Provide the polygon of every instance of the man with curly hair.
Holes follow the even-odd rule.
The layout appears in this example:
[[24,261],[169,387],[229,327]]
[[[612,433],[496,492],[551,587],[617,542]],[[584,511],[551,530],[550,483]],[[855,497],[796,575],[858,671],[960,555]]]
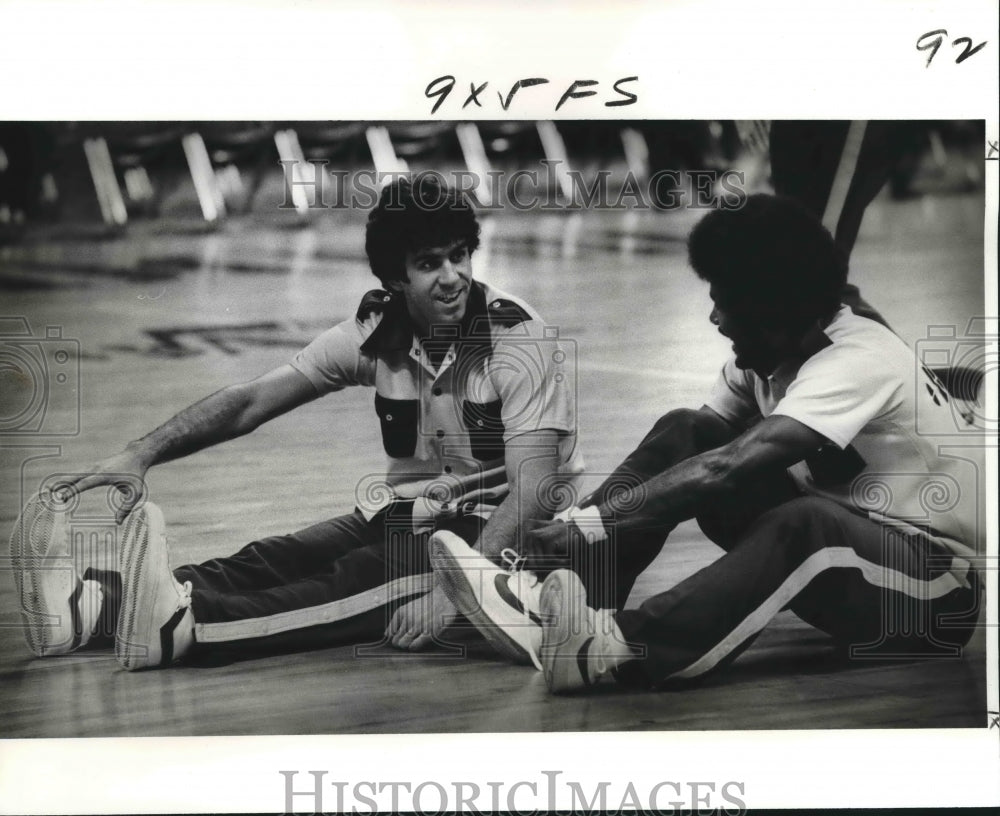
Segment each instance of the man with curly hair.
[[[388,641],[402,649],[425,649],[456,616],[453,605],[432,579],[426,544],[435,531],[450,531],[496,562],[526,519],[549,516],[542,481],[581,471],[571,390],[551,332],[530,305],[473,278],[472,257],[479,244],[480,225],[469,202],[432,173],[387,184],[367,222],[366,249],[372,271],[385,287],[366,294],[353,316],[320,335],[287,364],[246,383],[230,386],[197,403],[56,491],[74,493],[132,478],[140,485],[149,468],[240,436],[301,405],[350,386],[371,387],[387,462],[384,482],[358,499],[363,506],[295,533],[259,539],[230,556],[170,569],[163,514],[138,491],[122,504],[121,574],[91,571],[81,576],[44,568],[31,554],[33,530],[51,531],[46,561],[68,557],[67,521],[57,495],[41,496],[29,503],[15,531],[12,548],[28,644],[37,655],[62,654],[97,640],[100,620],[116,618],[116,659],[127,670],[166,666],[212,644],[261,649],[299,644]],[[535,646],[528,642],[514,647],[516,655],[531,659]]]
[[[937,441],[956,421],[941,383],[918,363],[906,344],[880,323],[860,316],[840,300],[847,273],[845,255],[816,218],[793,199],[755,194],[738,210],[711,212],[694,227],[688,244],[691,266],[710,287],[712,322],[733,348],[704,407],[673,411],[660,418],[637,448],[596,491],[558,519],[538,525],[528,536],[540,553],[578,561],[580,552],[610,550],[602,559],[614,567],[602,584],[584,572],[562,569],[550,573],[541,588],[540,609],[544,632],[540,653],[549,689],[558,693],[586,689],[607,674],[623,684],[655,688],[698,681],[732,662],[782,609],[789,608],[852,656],[956,656],[975,628],[982,588],[973,565],[978,548],[978,491],[971,463],[941,451]],[[631,609],[623,608],[631,582],[655,557],[678,522],[693,518],[725,554],[688,578]]]

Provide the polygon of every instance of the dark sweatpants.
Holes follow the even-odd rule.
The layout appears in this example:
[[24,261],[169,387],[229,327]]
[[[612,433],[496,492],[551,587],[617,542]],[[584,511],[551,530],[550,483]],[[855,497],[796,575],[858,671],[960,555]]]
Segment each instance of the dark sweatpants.
[[[621,666],[616,675],[621,683],[659,686],[668,681],[700,677],[731,662],[782,609],[789,608],[807,622],[829,634],[854,656],[955,656],[972,633],[978,611],[979,585],[974,571],[940,545],[916,530],[908,534],[892,531],[825,498],[801,495],[783,470],[757,480],[730,500],[703,509],[696,517],[704,532],[727,552],[722,557],[669,590],[649,598],[636,609],[620,610],[636,576],[652,562],[677,520],[654,529],[624,532],[614,529],[605,548],[615,554],[616,597],[609,597],[599,582],[586,579],[589,606],[618,608],[615,619],[627,641],[646,657]],[[625,483],[643,480],[697,453],[717,447],[732,438],[735,432],[720,419],[699,411],[679,410],[665,415],[596,495],[598,501]]]
[[[243,644],[254,648],[370,642],[379,641],[395,608],[431,589],[427,544],[431,532],[413,533],[409,502],[397,502],[368,522],[359,511],[318,523],[292,534],[265,538],[248,544],[234,555],[174,569],[176,580],[192,582],[192,607],[196,621],[196,638],[199,643]],[[451,530],[471,544],[477,539],[485,521],[477,516],[462,516],[444,521],[439,528]]]

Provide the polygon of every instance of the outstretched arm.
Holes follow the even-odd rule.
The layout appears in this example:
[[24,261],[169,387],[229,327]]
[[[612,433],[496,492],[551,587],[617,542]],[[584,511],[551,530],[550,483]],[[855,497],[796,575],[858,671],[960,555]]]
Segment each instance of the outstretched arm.
[[[103,485],[135,484],[142,485],[146,471],[152,466],[188,455],[221,442],[247,434],[265,422],[320,396],[307,378],[290,365],[284,365],[252,381],[227,387],[190,406],[147,435],[128,444],[124,450],[94,465],[88,472],[65,480],[63,486],[79,493]],[[121,523],[143,494],[141,489],[127,495],[117,513],[117,521]]]

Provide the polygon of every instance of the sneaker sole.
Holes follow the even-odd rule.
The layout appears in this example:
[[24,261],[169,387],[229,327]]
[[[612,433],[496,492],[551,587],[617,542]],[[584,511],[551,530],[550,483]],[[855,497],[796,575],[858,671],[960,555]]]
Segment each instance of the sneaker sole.
[[433,569],[441,576],[446,595],[460,613],[465,616],[497,651],[512,661],[522,664],[535,664],[535,659],[532,654],[511,637],[484,612],[469,581],[460,561],[450,550],[445,543],[432,536],[429,556]]
[[[575,655],[560,654],[560,649],[565,649],[574,637],[574,630],[584,619],[586,590],[580,578],[572,571],[562,570],[558,573],[560,581],[546,580],[541,591],[539,604],[544,624],[540,652],[546,684],[552,693],[563,694],[583,690],[593,685],[589,678],[587,666],[587,651],[593,636],[583,639]],[[558,590],[560,613],[553,612],[553,597]]]
[[[157,586],[168,565],[155,562],[166,560],[166,531],[162,512],[153,504],[147,503],[128,515],[123,526],[120,562],[122,577],[122,600],[117,625],[115,647],[116,659],[121,667],[129,671],[161,665],[162,649],[158,655],[155,650],[160,647],[159,628],[153,623],[154,605],[146,602],[141,614],[139,600],[156,597]],[[150,547],[155,550],[150,559]]]
[[[55,512],[40,495],[35,495],[26,504],[16,522],[10,541],[10,560],[20,605],[19,610],[28,649],[37,657],[56,656],[74,651],[81,643],[82,631],[77,610],[83,586],[76,572],[69,552],[52,554],[57,542],[64,541],[67,534],[65,514]],[[42,590],[43,579],[52,576],[55,569],[65,569],[73,572],[75,579],[67,597],[54,602]],[[53,566],[52,559],[60,557],[69,558],[70,562],[65,568]]]

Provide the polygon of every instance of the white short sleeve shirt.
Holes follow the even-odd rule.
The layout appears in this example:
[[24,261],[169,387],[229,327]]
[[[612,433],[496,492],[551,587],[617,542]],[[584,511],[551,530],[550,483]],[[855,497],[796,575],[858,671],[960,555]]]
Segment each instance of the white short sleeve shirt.
[[737,368],[734,359],[727,361],[706,405],[733,423],[745,423],[754,416],[788,416],[823,435],[830,442],[788,470],[803,493],[827,497],[883,523],[926,530],[948,543],[974,546],[979,534],[977,506],[983,494],[974,462],[949,454],[939,433],[955,427],[956,415],[942,386],[918,362],[912,350],[900,338],[876,322],[857,316],[845,305],[826,329],[823,346],[804,361],[782,365],[768,378]]

